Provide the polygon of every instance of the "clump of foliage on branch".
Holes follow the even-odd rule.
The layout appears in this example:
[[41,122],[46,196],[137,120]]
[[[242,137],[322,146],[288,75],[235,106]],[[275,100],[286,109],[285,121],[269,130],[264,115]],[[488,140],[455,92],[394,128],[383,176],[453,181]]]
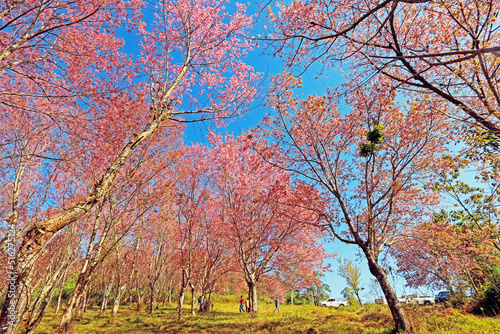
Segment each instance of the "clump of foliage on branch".
[[359,154],[363,157],[368,157],[372,155],[379,149],[383,141],[383,126],[375,122],[373,129],[367,132],[366,137],[368,142],[360,144]]

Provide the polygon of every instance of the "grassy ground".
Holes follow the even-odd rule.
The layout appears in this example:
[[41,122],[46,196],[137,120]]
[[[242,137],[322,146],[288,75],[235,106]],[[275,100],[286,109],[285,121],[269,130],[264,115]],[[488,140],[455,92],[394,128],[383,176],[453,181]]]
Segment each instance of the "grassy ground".
[[[189,305],[185,310],[183,323],[177,323],[177,313],[174,305],[167,307],[161,307],[152,315],[140,313],[122,306],[115,323],[109,323],[109,312],[101,316],[98,310],[90,310],[74,323],[74,333],[135,333],[139,334],[156,333],[341,333],[391,333],[393,324],[388,307],[384,305],[351,306],[337,309],[324,307],[287,305],[280,305],[280,312],[273,313],[274,304],[259,304],[259,311],[257,315],[243,314],[238,313],[238,300],[231,302],[216,302],[214,310],[208,313],[199,313],[193,317],[189,312]],[[462,314],[456,310],[439,306],[413,307],[407,309],[407,314],[416,333],[500,333],[500,317],[488,318]],[[51,320],[50,313],[38,328],[38,333],[51,333],[58,323],[58,318]]]

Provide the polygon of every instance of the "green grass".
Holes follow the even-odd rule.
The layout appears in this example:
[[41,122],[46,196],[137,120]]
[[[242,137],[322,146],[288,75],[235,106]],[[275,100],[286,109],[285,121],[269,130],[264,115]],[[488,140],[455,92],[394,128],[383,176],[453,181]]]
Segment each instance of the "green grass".
[[[393,328],[392,320],[388,307],[384,305],[351,306],[337,309],[324,307],[287,305],[280,305],[280,312],[273,313],[274,304],[259,304],[259,313],[253,315],[244,313],[240,314],[238,300],[230,301],[226,300],[215,303],[214,311],[206,313],[198,313],[194,316],[190,314],[190,306],[186,304],[183,323],[178,323],[175,305],[161,308],[152,315],[122,307],[115,322],[109,323],[110,311],[103,315],[99,315],[99,310],[92,309],[74,322],[74,333],[135,333],[139,334],[158,333],[309,333],[368,333],[391,333]],[[437,306],[412,308],[407,309],[407,314],[416,333],[500,333],[500,318],[488,318],[462,314],[456,310]],[[50,313],[38,328],[37,333],[51,333],[57,325],[59,318],[51,320]]]

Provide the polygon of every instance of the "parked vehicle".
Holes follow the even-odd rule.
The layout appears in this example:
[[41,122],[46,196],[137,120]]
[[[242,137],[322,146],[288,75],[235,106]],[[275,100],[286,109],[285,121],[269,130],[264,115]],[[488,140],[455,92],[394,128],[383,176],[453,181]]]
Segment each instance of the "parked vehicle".
[[435,303],[435,298],[430,296],[419,296],[415,293],[411,293],[413,294],[407,294],[400,297],[398,299],[400,303],[412,304],[425,305],[431,305]]
[[319,302],[318,302],[317,306],[324,306],[335,307],[346,306],[349,304],[348,301],[344,300],[334,299],[336,298],[331,298],[325,301]]
[[398,297],[399,302],[402,303],[409,304],[413,302],[413,298],[414,299],[418,297],[418,295],[414,293],[410,294],[406,294],[400,297]]
[[450,297],[450,291],[441,291],[436,295],[435,299],[435,303],[445,303],[449,301]]
[[385,297],[381,296],[379,297],[374,299],[374,303],[377,304],[387,304],[387,301]]
[[429,296],[418,296],[418,297],[413,299],[414,301],[420,305],[433,305],[435,302],[435,297]]

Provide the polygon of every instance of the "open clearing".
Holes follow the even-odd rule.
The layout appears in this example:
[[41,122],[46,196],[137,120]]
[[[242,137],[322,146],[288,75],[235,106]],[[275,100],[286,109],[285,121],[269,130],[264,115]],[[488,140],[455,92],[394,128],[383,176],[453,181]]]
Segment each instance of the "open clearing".
[[[117,319],[114,323],[110,323],[110,310],[102,316],[97,309],[91,309],[74,322],[74,333],[138,333],[142,334],[155,333],[391,333],[393,323],[388,307],[384,305],[349,306],[338,309],[333,308],[296,305],[280,305],[281,312],[273,313],[274,304],[259,304],[259,314],[253,315],[238,312],[238,301],[233,302],[216,302],[213,311],[208,313],[197,313],[194,317],[190,313],[189,304],[184,310],[184,319],[182,323],[177,322],[177,312],[174,304],[157,309],[153,315],[131,309],[125,306],[120,309]],[[457,310],[440,306],[427,307],[411,307],[405,308],[416,333],[500,333],[500,318],[481,317],[463,314]],[[51,333],[57,325],[59,317],[51,320],[50,310],[37,333]]]

